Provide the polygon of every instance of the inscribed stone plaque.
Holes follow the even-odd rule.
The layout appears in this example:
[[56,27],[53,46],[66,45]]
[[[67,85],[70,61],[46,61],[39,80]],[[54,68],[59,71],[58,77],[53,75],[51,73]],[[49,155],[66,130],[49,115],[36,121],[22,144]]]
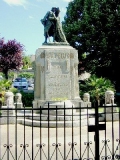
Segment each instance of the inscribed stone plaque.
[[45,54],[46,62],[46,74],[45,78],[46,88],[46,99],[56,100],[59,99],[70,99],[70,92],[71,88],[70,81],[70,53],[68,51],[62,52],[59,50],[56,51],[48,52]]

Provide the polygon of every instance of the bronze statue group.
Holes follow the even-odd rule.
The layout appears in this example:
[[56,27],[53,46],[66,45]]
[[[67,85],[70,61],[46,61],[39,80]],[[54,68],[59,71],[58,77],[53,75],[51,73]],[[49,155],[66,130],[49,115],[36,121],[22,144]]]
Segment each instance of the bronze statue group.
[[60,15],[59,17],[60,9],[56,7],[52,7],[51,11],[48,11],[44,17],[45,18],[41,19],[41,22],[44,26],[44,32],[45,40],[44,44],[48,43],[47,40],[48,38],[50,44],[50,39],[51,35],[53,37],[53,41],[54,43],[57,42],[63,42],[68,43],[64,34],[60,20]]

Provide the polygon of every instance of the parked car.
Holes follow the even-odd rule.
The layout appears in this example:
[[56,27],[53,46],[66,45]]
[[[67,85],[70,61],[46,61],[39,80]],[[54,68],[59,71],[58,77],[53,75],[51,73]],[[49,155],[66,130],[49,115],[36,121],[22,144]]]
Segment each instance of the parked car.
[[29,80],[28,81],[28,86],[31,87],[32,82]]
[[23,89],[28,90],[28,83],[26,78],[16,78],[13,83],[13,87],[17,88],[18,89]]
[[34,79],[33,78],[29,78],[28,81],[28,87],[30,87],[34,88]]

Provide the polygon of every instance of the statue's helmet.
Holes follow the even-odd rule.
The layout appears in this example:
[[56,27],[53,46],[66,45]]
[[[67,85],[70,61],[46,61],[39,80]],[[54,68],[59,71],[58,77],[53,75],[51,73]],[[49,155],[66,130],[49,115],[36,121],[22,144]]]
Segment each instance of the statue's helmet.
[[55,8],[60,12],[60,11],[59,7]]
[[51,11],[55,12],[56,11],[56,7],[52,7]]

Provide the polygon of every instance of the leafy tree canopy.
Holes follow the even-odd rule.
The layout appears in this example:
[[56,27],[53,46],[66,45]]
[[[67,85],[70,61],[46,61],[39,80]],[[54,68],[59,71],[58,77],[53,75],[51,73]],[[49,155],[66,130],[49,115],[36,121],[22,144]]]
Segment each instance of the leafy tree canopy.
[[30,56],[23,56],[22,59],[23,63],[23,67],[21,68],[26,69],[27,69],[31,67],[32,65],[30,58]]
[[[120,45],[119,41],[120,37],[120,1],[118,0],[74,0],[69,3],[69,4],[67,8],[66,16],[65,16],[63,24],[63,28],[67,39],[71,46],[72,46],[78,50],[79,58],[79,60],[83,62],[80,66],[84,67],[86,71],[96,74],[100,77],[101,76],[109,78],[116,83],[117,82],[119,83],[120,80],[117,69],[120,68]],[[86,58],[82,55],[86,52]]]
[[24,46],[16,41],[17,40],[9,40],[6,44],[3,38],[1,39],[0,40],[0,71],[4,73],[5,74],[5,78],[8,79],[8,71],[11,70],[19,70],[19,69],[22,65],[22,53],[24,49]]
[[30,78],[34,78],[34,75],[32,73],[24,72],[19,74],[18,73],[18,77],[22,77],[21,78],[23,77],[29,79]]

